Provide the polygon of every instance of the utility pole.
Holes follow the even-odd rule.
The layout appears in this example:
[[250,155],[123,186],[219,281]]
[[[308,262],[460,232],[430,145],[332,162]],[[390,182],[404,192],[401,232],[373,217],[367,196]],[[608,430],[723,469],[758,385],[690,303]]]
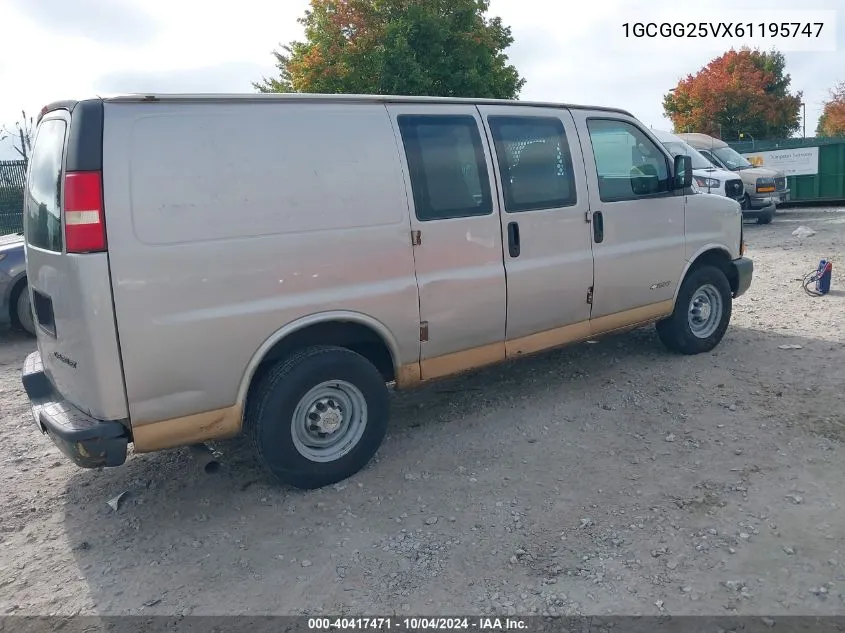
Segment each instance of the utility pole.
[[802,114],[803,134],[803,138],[806,138],[806,104],[807,103],[803,102],[801,103],[802,109]]

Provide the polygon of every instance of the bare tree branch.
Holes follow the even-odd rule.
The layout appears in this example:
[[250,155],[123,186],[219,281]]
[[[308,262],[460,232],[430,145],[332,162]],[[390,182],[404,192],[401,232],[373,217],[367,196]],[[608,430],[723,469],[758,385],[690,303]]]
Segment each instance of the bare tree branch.
[[15,123],[15,132],[9,130],[6,126],[0,127],[0,142],[11,137],[16,139],[13,144],[13,148],[21,157],[24,161],[28,161],[32,146],[33,124],[33,118],[26,115],[25,111],[21,110],[21,120]]

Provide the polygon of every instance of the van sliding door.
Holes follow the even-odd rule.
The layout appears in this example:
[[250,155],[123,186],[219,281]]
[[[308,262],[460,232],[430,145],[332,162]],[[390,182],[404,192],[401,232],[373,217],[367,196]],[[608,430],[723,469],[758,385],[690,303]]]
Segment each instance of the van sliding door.
[[498,198],[493,177],[493,167],[478,111],[474,106],[410,104],[388,106],[399,139],[411,213],[411,229],[415,234],[414,256],[419,289],[421,329],[421,376],[425,380],[502,360],[505,356],[506,292]]

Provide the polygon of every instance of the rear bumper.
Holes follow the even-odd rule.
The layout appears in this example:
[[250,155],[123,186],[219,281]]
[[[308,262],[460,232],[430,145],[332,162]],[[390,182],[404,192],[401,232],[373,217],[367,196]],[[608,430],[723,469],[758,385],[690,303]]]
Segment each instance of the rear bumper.
[[118,421],[104,421],[93,418],[81,411],[57,393],[43,369],[40,352],[35,351],[26,358],[22,374],[22,382],[30,402],[35,423],[42,433],[46,433],[59,449],[77,465],[84,468],[94,468],[106,466],[119,466],[125,462],[129,440],[129,431],[126,425]]
[[731,262],[736,279],[736,287],[734,293],[734,297],[738,297],[745,293],[749,288],[751,284],[753,276],[753,259],[742,257]]

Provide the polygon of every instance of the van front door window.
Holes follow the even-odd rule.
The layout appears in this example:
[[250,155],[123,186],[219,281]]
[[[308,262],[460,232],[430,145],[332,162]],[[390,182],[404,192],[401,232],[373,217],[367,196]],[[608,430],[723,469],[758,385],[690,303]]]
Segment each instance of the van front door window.
[[635,126],[625,121],[606,119],[592,119],[587,122],[594,155],[599,184],[599,193],[602,201],[607,202],[637,199],[644,196],[667,193],[671,190],[668,163],[666,156],[644,133]]

